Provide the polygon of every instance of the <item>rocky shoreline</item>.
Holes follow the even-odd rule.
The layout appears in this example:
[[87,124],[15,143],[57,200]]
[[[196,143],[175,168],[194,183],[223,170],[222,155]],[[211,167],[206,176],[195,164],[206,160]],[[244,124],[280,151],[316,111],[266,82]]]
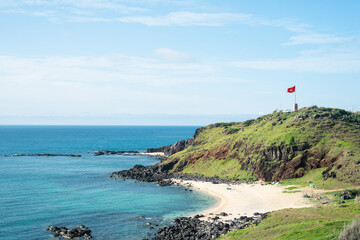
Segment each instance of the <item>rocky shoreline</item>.
[[232,220],[220,221],[218,216],[225,216],[228,214],[223,212],[213,217],[209,217],[208,220],[200,220],[199,218],[203,217],[203,215],[197,215],[193,217],[182,217],[174,219],[174,224],[168,227],[161,228],[157,230],[156,235],[152,238],[147,238],[143,240],[172,240],[176,239],[191,240],[197,239],[198,240],[202,240],[215,239],[229,232],[230,231],[242,229],[252,224],[258,225],[269,213],[254,213],[254,217],[241,216]]

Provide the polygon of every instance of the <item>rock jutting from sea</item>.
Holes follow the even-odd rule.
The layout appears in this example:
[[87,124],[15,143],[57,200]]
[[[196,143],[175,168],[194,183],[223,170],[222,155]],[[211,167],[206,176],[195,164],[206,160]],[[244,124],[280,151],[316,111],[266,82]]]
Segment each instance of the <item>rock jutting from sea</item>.
[[92,239],[91,230],[86,227],[83,225],[79,226],[81,227],[72,228],[74,229],[69,229],[65,227],[48,226],[46,229],[47,230],[53,232],[55,237],[61,237],[69,239],[76,239],[84,237],[84,238],[88,239]]

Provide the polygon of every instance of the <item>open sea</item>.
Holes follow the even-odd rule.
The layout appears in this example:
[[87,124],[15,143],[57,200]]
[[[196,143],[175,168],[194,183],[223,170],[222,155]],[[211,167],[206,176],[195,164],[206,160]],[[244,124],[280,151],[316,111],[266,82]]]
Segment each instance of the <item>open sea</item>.
[[[140,183],[133,180],[116,180],[108,178],[111,172],[130,168],[136,164],[151,165],[160,161],[155,157],[145,156],[92,156],[93,152],[99,150],[133,150],[144,151],[148,148],[157,147],[174,143],[179,140],[192,137],[197,127],[123,126],[0,126],[0,155],[48,153],[59,154],[81,154],[81,158],[67,157],[0,157],[0,240],[13,240],[17,239],[36,240],[53,239],[51,232],[44,230],[48,225],[61,226],[71,228],[81,225],[85,225],[91,229],[94,240],[105,239],[109,240],[116,239],[140,239],[153,236],[157,229],[150,229],[145,223],[150,222],[164,226],[169,224],[175,217],[188,215],[208,208],[216,201],[212,198],[199,192],[184,191],[182,187],[175,186],[159,187],[154,183]],[[147,219],[138,219],[143,215]]]

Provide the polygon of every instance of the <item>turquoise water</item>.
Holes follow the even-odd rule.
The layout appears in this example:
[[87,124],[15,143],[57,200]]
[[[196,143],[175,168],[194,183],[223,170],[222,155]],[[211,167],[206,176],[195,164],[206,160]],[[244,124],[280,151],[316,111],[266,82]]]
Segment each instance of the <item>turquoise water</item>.
[[[186,139],[192,136],[197,127],[124,127],[116,126],[110,127],[80,126],[0,126],[0,155],[38,153],[71,154],[81,154],[82,158],[58,157],[0,157],[0,239],[8,240],[19,239],[51,239],[50,232],[45,231],[45,226],[52,225],[74,227],[82,224],[91,228],[94,239],[141,239],[152,235],[156,232],[144,224],[148,221],[166,226],[173,217],[187,215],[206,208],[213,204],[215,200],[198,192],[189,192],[178,186],[157,187],[155,183],[141,183],[130,180],[123,181],[110,179],[108,174],[114,171],[131,168],[134,164],[150,165],[158,162],[157,158],[145,156],[92,156],[91,152],[98,150],[136,150],[143,151],[147,148],[156,147],[173,143],[181,139]],[[148,219],[138,219],[142,215]]]

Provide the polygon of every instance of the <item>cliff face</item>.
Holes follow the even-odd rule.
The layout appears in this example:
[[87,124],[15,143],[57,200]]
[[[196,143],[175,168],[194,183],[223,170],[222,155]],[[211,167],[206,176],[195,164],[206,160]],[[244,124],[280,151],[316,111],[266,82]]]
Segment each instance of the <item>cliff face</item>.
[[170,157],[161,164],[166,166],[170,171],[177,172],[202,174],[208,176],[217,176],[222,178],[253,179],[260,179],[268,181],[277,181],[290,178],[300,177],[310,170],[318,168],[327,168],[323,173],[323,179],[334,178],[343,181],[356,183],[360,181],[360,115],[337,109],[310,107],[294,113],[275,112],[257,119],[236,123],[222,123],[214,124],[198,129],[193,139],[179,142],[173,145],[165,146],[163,150]]

